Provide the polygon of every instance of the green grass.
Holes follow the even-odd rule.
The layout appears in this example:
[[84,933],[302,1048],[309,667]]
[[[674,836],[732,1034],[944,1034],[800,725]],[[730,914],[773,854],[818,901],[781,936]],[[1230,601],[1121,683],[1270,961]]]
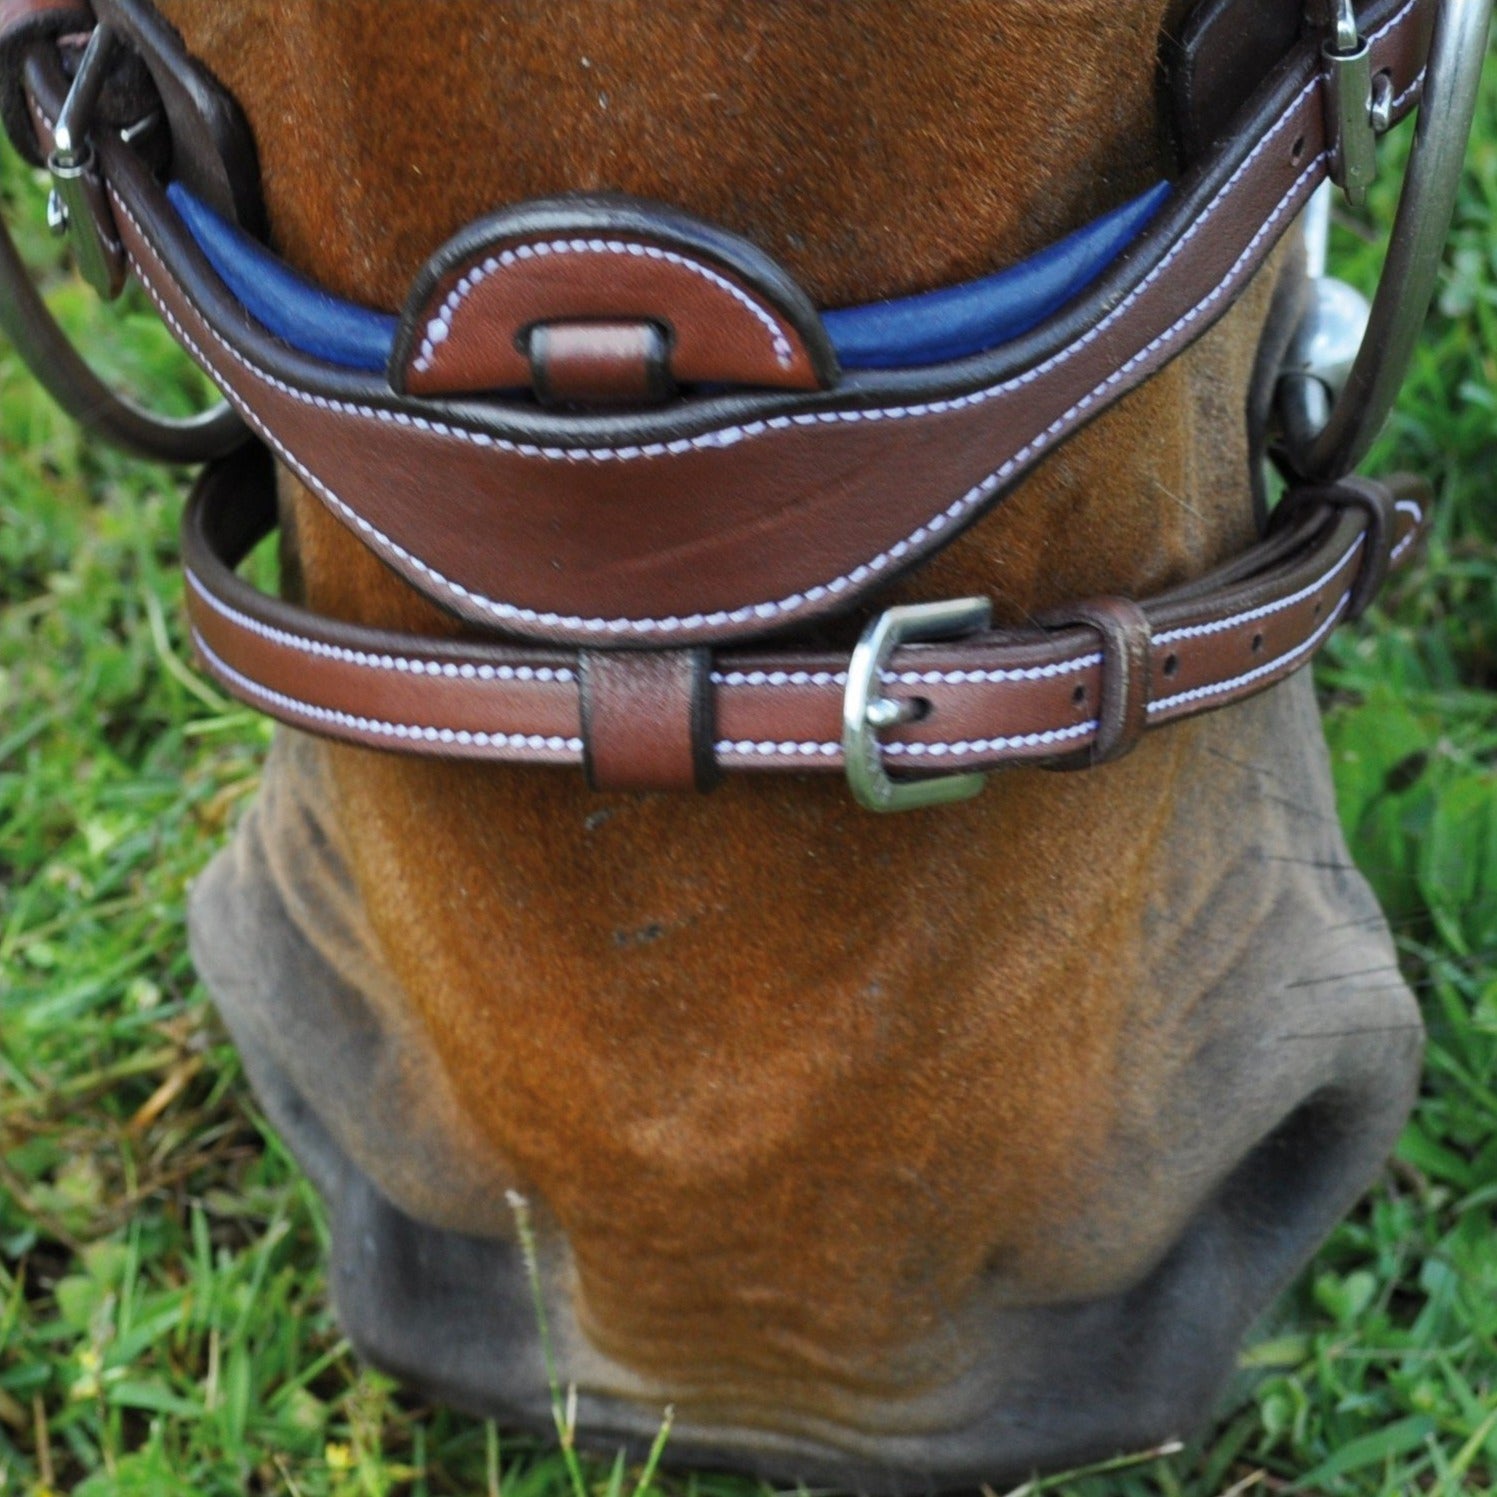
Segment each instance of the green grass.
[[[0,1493],[228,1497],[251,1491],[339,1497],[455,1493],[535,1497],[632,1492],[638,1475],[420,1404],[354,1363],[329,1314],[324,1287],[325,1227],[317,1200],[262,1119],[185,956],[184,892],[254,788],[267,725],[219,698],[185,667],[173,531],[181,493],[170,478],[84,442],[0,349],[0,1251]],[[1497,879],[1497,567],[1490,482],[1497,455],[1497,75],[1492,68],[1438,305],[1399,412],[1370,467],[1411,467],[1436,479],[1440,513],[1426,560],[1403,575],[1371,625],[1339,635],[1321,667],[1342,811],[1353,848],[1395,922],[1406,970],[1424,997],[1431,1038],[1424,1095],[1390,1169],[1292,1293],[1278,1332],[1244,1351],[1245,1392],[1203,1446],[1032,1486],[1068,1497],[1207,1497],[1218,1493],[1441,1494],[1497,1492]],[[54,299],[72,328],[89,339],[123,322],[109,369],[181,410],[204,398],[203,387],[138,304],[108,315],[59,277]],[[5,159],[0,182],[36,261],[47,258],[35,183]],[[755,1483],[705,1475],[643,1473],[646,1491],[749,1497]],[[1370,285],[1378,252],[1363,224],[1338,235],[1342,268]],[[1387,221],[1392,183],[1377,191],[1373,221]]]

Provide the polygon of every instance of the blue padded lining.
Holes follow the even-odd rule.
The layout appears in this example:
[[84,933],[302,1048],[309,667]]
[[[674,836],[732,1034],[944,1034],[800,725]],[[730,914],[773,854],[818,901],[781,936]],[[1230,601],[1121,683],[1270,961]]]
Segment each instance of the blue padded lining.
[[1170,195],[1170,183],[1165,182],[1014,266],[978,280],[901,299],[822,313],[823,320],[844,369],[897,368],[937,363],[992,349],[1035,327],[1097,279],[1140,234]]
[[[1165,182],[1013,267],[975,281],[914,296],[822,313],[824,323],[844,369],[900,368],[932,364],[991,349],[1031,329],[1095,281],[1141,233],[1171,193]],[[266,248],[217,215],[179,183],[171,183],[167,194],[210,264],[251,316],[291,346],[332,364],[376,373],[387,369],[399,318],[333,297],[287,267]]]
[[382,372],[387,368],[399,318],[368,309],[328,294],[290,268],[238,228],[217,215],[179,183],[171,183],[166,192],[207,260],[246,310],[270,331],[296,349],[335,365],[372,372]]

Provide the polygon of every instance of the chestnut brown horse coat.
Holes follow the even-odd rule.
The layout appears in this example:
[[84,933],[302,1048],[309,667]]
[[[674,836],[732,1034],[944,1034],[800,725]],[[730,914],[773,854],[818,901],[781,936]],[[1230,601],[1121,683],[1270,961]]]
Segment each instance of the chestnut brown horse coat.
[[[1155,733],[1125,762],[1086,774],[1004,773],[973,804],[885,820],[857,810],[839,783],[739,780],[706,797],[592,795],[575,774],[404,760],[280,733],[258,806],[196,890],[194,949],[264,1097],[331,1205],[338,1307],[368,1356],[457,1403],[512,1419],[549,1418],[538,1340],[508,1193],[530,1201],[562,1381],[577,1383],[583,1437],[647,1440],[674,1403],[677,1452],[804,1478],[884,1487],[988,1481],[1181,1433],[1202,1418],[1246,1327],[1368,1182],[1406,1113],[1418,1061],[1419,1023],[1379,917],[1341,842],[1309,683],[1302,677],[1249,704]],[[446,0],[246,0],[210,6],[175,0],[163,8],[244,105],[257,137],[275,247],[336,294],[395,309],[427,255],[466,222],[504,204],[572,189],[617,189],[672,203],[751,237],[827,306],[922,290],[999,269],[1132,196],[1173,169],[1155,84],[1159,38],[1182,18],[1165,0]],[[1254,537],[1247,408],[1259,339],[1287,253],[1200,344],[1068,443],[990,517],[880,600],[985,594],[1011,623],[1069,597],[1152,591],[1200,573]],[[288,479],[289,584],[321,612],[380,626],[456,630]]]

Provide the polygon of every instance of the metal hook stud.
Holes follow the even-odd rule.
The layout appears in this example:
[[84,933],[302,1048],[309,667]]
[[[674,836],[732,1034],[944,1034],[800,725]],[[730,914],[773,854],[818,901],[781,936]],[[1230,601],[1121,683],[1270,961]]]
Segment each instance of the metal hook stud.
[[[1368,319],[1366,331],[1341,390],[1318,432],[1286,431],[1283,450],[1285,464],[1300,479],[1328,481],[1348,475],[1365,456],[1383,424],[1404,381],[1432,297],[1453,212],[1475,107],[1494,0],[1444,0],[1436,16],[1412,151],[1384,269]],[[1373,88],[1367,104],[1386,120],[1392,102]],[[1341,39],[1341,14],[1350,0],[1338,0],[1338,14],[1327,48]],[[1375,133],[1371,115],[1363,115],[1368,137]],[[1340,154],[1346,158],[1348,137],[1343,133]]]

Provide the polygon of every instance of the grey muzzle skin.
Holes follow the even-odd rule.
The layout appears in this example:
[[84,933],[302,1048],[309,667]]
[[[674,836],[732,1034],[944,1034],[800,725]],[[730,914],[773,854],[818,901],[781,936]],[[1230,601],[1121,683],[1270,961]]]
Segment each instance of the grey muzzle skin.
[[[1138,1050],[1120,1050],[1107,1105],[1117,1120],[1083,1216],[1056,1237],[1059,1259],[1115,1256],[1115,1288],[1098,1293],[1094,1276],[1038,1294],[1000,1271],[949,1310],[923,1377],[905,1395],[868,1393],[880,1370],[841,1368],[836,1346],[818,1349],[836,1417],[793,1403],[728,1415],[720,1394],[646,1378],[597,1351],[581,1328],[566,1241],[534,1201],[544,1293],[562,1385],[577,1385],[579,1439],[599,1448],[647,1449],[667,1404],[676,1408],[671,1460],[740,1467],[769,1478],[892,1493],[1002,1482],[1192,1433],[1208,1418],[1244,1334],[1377,1173],[1414,1098],[1423,1032],[1382,920],[1341,839],[1310,683],[1303,675],[1227,715],[1203,719],[1149,906],[1148,948],[1158,956],[1136,996]],[[285,730],[277,738],[260,801],[196,887],[190,911],[193,956],[242,1051],[258,1095],[330,1206],[333,1290],[340,1318],[361,1355],[421,1390],[475,1413],[548,1431],[552,1418],[532,1294],[506,1193],[516,1184],[475,1139],[365,922],[334,816],[322,744]]]

